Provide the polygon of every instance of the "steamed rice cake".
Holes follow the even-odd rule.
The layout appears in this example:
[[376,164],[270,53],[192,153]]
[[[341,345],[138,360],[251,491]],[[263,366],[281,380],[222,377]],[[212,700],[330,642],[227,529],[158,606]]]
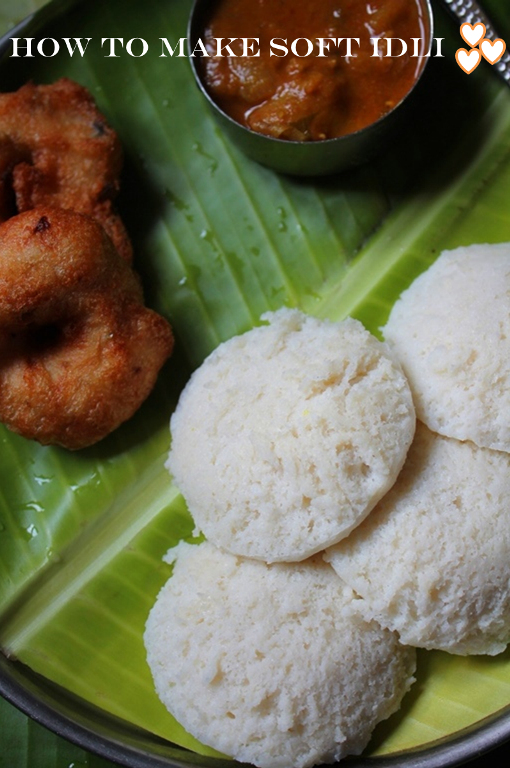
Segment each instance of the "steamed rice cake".
[[412,283],[395,304],[383,332],[402,364],[414,394],[417,416],[433,431],[462,440],[471,440],[481,446],[510,452],[510,242],[491,245],[473,245],[443,252],[435,263]]
[[327,551],[325,556],[338,574],[364,601],[367,613],[386,627],[398,632],[403,643],[429,649],[438,649],[457,654],[496,654],[504,650],[510,639],[510,455],[435,434],[418,421],[416,436],[403,469],[395,485],[361,525],[346,539]]
[[376,724],[398,709],[402,698],[414,680],[415,650],[400,645],[395,634],[362,617],[357,608],[358,601],[320,556],[299,564],[269,564],[235,556],[204,542],[198,545],[182,543],[168,553],[168,560],[176,559],[173,574],[161,591],[147,621],[145,636],[148,661],[160,699],[182,726],[203,743],[238,760],[266,768],[305,768],[321,762],[333,762],[349,754],[358,754],[364,749]]
[[236,554],[272,561],[298,561],[343,538],[361,521],[396,480],[413,437],[415,425],[414,405],[406,377],[385,346],[351,318],[339,323],[316,319],[296,310],[284,309],[263,316],[267,323],[220,345],[193,375],[182,394],[171,421],[172,445],[167,465],[198,526],[210,541]]

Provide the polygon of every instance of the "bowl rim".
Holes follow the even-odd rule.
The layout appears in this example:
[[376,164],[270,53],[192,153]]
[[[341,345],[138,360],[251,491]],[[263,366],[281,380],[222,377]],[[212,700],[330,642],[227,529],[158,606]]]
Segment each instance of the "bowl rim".
[[[129,768],[225,768],[236,764],[234,760],[199,755],[164,739],[99,708],[45,678],[19,662],[0,654],[0,695],[22,712],[57,735],[89,752]],[[510,737],[510,704],[490,715],[455,733],[423,745],[385,755],[349,757],[348,764],[353,768],[450,768],[480,757],[508,741]]]

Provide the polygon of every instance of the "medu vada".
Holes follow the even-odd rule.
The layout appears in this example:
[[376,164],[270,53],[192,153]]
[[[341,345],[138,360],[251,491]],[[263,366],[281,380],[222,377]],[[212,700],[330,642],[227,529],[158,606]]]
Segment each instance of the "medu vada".
[[44,444],[57,444],[73,450],[94,444],[132,416],[151,391],[161,367],[172,351],[173,337],[169,323],[157,313],[145,307],[139,278],[118,252],[100,224],[89,216],[63,209],[41,206],[11,217],[0,226],[0,418],[11,430]]
[[15,145],[9,136],[0,133],[0,223],[16,213],[16,208],[15,197],[12,182],[12,173],[14,168],[18,163],[26,160],[27,156],[19,146]]
[[[92,216],[104,227],[122,256],[129,262],[132,258],[132,247],[123,223],[114,208],[114,200],[118,192],[123,159],[121,145],[117,135],[97,107],[93,98],[86,88],[68,78],[62,78],[53,83],[38,85],[29,82],[13,93],[0,93],[0,221],[5,221],[11,215],[29,210],[41,205],[47,205],[74,210]],[[12,191],[10,207],[8,197]]]

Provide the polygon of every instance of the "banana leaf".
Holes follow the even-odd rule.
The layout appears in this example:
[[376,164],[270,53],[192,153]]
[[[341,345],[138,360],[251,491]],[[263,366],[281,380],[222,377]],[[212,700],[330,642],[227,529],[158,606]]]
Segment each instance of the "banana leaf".
[[[445,249],[468,243],[510,240],[510,92],[485,62],[470,76],[459,70],[453,55],[462,42],[455,22],[436,4],[436,35],[444,38],[444,57],[432,58],[400,136],[370,164],[330,178],[302,180],[277,175],[245,158],[224,136],[195,87],[187,58],[162,57],[161,36],[173,45],[185,35],[191,0],[111,0],[107,3],[79,3],[54,17],[44,9],[23,32],[26,36],[91,38],[84,56],[70,55],[64,47],[54,57],[16,58],[6,55],[0,63],[1,90],[15,89],[28,79],[46,83],[66,75],[88,86],[125,147],[125,166],[119,206],[135,247],[135,265],[143,280],[147,302],[171,320],[177,340],[177,350],[162,372],[154,392],[133,419],[95,447],[75,453],[37,445],[0,428],[0,645],[5,654],[90,704],[166,740],[206,756],[216,754],[187,734],[158,701],[146,663],[142,637],[145,620],[159,590],[171,573],[161,556],[179,540],[192,539],[194,523],[163,465],[170,445],[169,418],[188,376],[220,342],[257,324],[262,313],[286,304],[335,321],[351,314],[377,335],[399,293]],[[510,703],[510,655],[464,658],[421,652],[417,682],[399,713],[377,729],[367,755],[384,755],[419,747],[468,728]],[[104,37],[146,40],[149,49],[146,55],[130,55],[124,47],[116,58],[105,56]],[[488,2],[503,35],[510,34],[509,13]]]
[[33,13],[44,4],[44,0],[3,0],[0,4],[0,35],[2,35],[12,28],[32,13]]

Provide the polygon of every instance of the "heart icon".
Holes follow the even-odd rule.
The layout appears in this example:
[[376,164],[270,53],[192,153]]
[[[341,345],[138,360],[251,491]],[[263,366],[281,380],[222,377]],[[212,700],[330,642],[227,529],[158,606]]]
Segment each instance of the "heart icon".
[[474,48],[484,38],[486,31],[486,27],[483,23],[479,22],[474,25],[472,25],[466,22],[460,26],[460,33],[465,42]]
[[502,58],[506,48],[506,42],[499,38],[492,42],[487,39],[483,40],[480,47],[483,55],[489,63],[494,64]]
[[470,74],[479,65],[481,58],[481,52],[477,49],[472,49],[468,52],[465,48],[461,48],[456,51],[455,57],[458,64],[465,73]]

